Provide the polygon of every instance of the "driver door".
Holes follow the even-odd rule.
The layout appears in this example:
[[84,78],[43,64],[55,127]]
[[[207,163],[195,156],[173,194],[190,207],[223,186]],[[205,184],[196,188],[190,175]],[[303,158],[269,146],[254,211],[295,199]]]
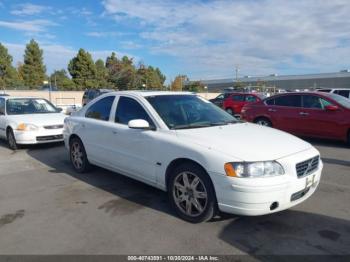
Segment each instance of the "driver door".
[[[156,183],[156,176],[155,172],[157,163],[157,151],[158,143],[156,139],[157,133],[154,122],[141,104],[136,99],[126,96],[121,96],[120,95],[115,113],[115,123],[114,132],[111,134],[110,145],[118,156],[112,165],[117,169],[131,176],[152,184]],[[128,127],[128,121],[136,119],[143,119],[147,121],[154,130],[133,129]]]

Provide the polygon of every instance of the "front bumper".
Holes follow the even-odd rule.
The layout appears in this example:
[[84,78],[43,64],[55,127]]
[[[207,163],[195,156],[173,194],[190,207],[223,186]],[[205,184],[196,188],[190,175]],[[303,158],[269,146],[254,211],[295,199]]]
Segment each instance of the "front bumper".
[[295,164],[302,161],[313,157],[319,153],[315,150],[309,150],[304,152],[278,160],[283,166],[286,173],[281,176],[261,178],[233,178],[216,174],[214,183],[220,211],[240,215],[254,216],[272,213],[284,210],[294,206],[304,201],[314,193],[319,183],[323,166],[320,160],[318,169],[304,177],[298,179],[295,168]]
[[59,129],[54,129],[50,130],[48,129],[40,128],[39,130],[35,131],[21,131],[15,130],[14,133],[16,140],[17,144],[37,144],[48,143],[59,142],[63,141],[63,128]]

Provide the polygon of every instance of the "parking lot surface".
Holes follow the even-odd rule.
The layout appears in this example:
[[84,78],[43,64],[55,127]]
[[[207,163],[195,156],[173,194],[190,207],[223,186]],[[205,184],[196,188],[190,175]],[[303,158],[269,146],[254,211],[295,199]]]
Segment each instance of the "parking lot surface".
[[4,142],[0,142],[0,254],[248,254],[252,255],[269,254],[350,254],[350,149],[339,143],[316,140],[309,141],[320,150],[325,165],[322,180],[316,193],[305,202],[289,210],[271,215],[256,217],[240,217],[232,215],[222,215],[210,222],[199,224],[191,224],[179,219],[169,207],[166,193],[120,175],[96,167],[89,174],[76,174],[70,164],[66,150],[62,144],[34,146],[27,147],[14,152],[8,149]]

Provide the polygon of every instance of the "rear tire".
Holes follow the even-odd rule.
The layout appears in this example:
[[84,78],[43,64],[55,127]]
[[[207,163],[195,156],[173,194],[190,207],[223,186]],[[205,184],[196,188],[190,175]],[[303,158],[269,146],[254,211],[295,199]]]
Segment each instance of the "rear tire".
[[15,136],[14,137],[14,133],[12,129],[13,128],[8,128],[7,133],[7,141],[9,148],[13,150],[17,150],[18,148],[18,147]]
[[230,108],[226,108],[226,112],[230,114],[231,115],[235,114],[234,113],[232,109]]
[[210,220],[216,213],[217,202],[215,192],[210,178],[204,170],[196,164],[190,163],[184,163],[174,169],[169,178],[168,187],[168,195],[172,207],[180,218],[192,223],[201,223]]
[[70,159],[73,166],[76,172],[80,173],[84,173],[90,170],[91,166],[91,165],[88,160],[86,152],[83,144],[79,138],[76,137],[71,139],[70,144],[70,152],[69,150],[70,155]]
[[260,117],[256,119],[255,118],[254,123],[255,123],[259,125],[268,127],[272,127],[272,124],[270,120],[264,117]]

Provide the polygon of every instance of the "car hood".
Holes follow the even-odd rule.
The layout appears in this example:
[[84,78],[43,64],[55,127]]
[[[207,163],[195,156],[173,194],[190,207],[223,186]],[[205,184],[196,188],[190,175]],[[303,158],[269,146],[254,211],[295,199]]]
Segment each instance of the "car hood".
[[14,115],[10,115],[8,116],[11,121],[17,123],[17,124],[22,123],[33,124],[40,127],[42,126],[53,125],[62,125],[64,124],[64,120],[67,116],[61,113],[49,113],[45,114],[34,114]]
[[248,123],[237,123],[228,125],[204,128],[198,128],[182,130],[176,130],[177,136],[188,141],[205,147],[238,159],[245,161],[257,161],[274,160],[300,152],[311,148],[312,146],[308,143],[294,136],[279,130]]

